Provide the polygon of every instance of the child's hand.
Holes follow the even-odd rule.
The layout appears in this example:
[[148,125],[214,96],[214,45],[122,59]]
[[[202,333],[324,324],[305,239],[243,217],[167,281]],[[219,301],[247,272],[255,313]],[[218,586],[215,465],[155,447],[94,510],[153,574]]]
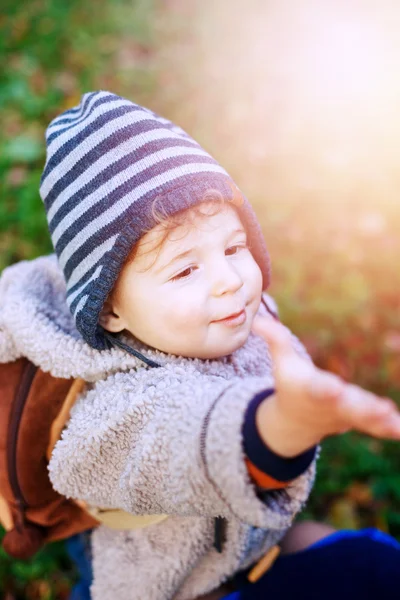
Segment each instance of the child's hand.
[[400,415],[394,402],[386,398],[381,398],[354,385],[348,384],[336,376],[315,367],[311,362],[300,356],[293,347],[290,333],[283,325],[269,317],[256,317],[253,324],[253,331],[268,343],[274,364],[274,371],[276,386],[276,393],[261,404],[257,410],[256,420],[260,435],[271,449],[278,454],[288,457],[296,456],[321,441],[324,437],[353,429],[376,437],[400,439]]

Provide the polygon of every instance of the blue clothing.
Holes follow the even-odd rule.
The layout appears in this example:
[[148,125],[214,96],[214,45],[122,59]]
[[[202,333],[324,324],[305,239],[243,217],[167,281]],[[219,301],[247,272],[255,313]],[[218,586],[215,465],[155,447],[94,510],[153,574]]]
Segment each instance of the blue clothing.
[[[246,583],[245,577],[238,577],[240,590],[226,596],[224,600],[263,600],[267,598],[283,600],[321,600],[353,600],[357,598],[364,600],[383,600],[395,598],[400,589],[400,544],[388,535],[372,528],[359,531],[339,531],[330,535],[301,552],[280,557],[269,571],[255,584]],[[69,600],[90,600],[90,586],[92,578],[90,547],[90,532],[71,537],[66,542],[68,553],[77,566],[81,578],[72,590]]]
[[92,560],[90,542],[91,531],[88,531],[83,533],[75,535],[65,540],[66,549],[70,558],[77,568],[79,576],[79,580],[72,589],[68,600],[90,600],[90,587],[93,578],[92,567]]
[[269,571],[256,584],[244,583],[239,591],[226,596],[224,600],[264,600],[268,598],[279,598],[279,600],[321,600],[353,600],[358,597],[364,600],[385,600],[400,596],[400,544],[388,535],[373,529],[366,529],[361,531],[339,531],[327,537],[306,549],[297,553],[280,557]]

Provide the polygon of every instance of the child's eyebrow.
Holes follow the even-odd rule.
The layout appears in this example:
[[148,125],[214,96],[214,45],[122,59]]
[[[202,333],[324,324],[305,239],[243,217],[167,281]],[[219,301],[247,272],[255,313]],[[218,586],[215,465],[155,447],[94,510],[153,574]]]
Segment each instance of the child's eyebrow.
[[237,234],[242,233],[246,234],[246,231],[244,227],[240,227],[231,232],[230,237]]
[[230,232],[230,233],[227,239],[231,239],[232,238],[238,234],[244,234],[247,238],[247,233],[244,227],[238,227],[238,228]]
[[173,263],[180,259],[185,258],[191,254],[193,253],[191,252],[195,249],[191,248],[174,256],[166,263],[161,265],[156,269],[156,273],[160,272],[171,265]]

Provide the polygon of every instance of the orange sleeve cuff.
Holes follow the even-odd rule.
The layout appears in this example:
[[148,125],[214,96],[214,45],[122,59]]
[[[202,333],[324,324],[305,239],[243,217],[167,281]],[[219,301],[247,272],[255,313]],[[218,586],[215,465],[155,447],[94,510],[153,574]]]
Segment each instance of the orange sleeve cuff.
[[282,482],[277,480],[265,473],[259,469],[247,458],[245,458],[245,461],[248,472],[251,477],[256,485],[265,489],[280,489],[284,488],[288,486],[290,482]]

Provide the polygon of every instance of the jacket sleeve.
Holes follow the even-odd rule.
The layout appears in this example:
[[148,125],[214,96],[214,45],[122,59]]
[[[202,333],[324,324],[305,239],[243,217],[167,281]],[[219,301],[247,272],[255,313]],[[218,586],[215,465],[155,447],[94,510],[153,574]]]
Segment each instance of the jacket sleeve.
[[228,380],[216,375],[205,375],[186,366],[171,365],[139,372],[118,373],[93,385],[79,400],[74,408],[67,428],[54,450],[49,467],[51,479],[56,490],[62,494],[106,508],[121,508],[134,514],[167,514],[181,516],[237,517],[242,521],[257,527],[278,529],[288,526],[308,497],[314,474],[314,464],[285,489],[259,495],[246,467],[242,436],[242,427],[247,404],[261,391],[271,386],[272,381],[266,377],[251,377]]

